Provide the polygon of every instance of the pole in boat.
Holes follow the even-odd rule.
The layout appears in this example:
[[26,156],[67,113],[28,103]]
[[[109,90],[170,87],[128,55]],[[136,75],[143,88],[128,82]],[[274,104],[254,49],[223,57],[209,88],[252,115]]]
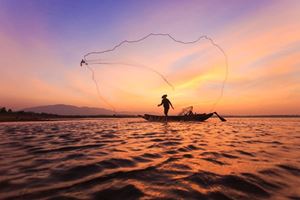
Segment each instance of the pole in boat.
[[224,121],[228,121],[226,119],[222,117],[216,112],[213,113],[216,114],[219,119],[224,122]]

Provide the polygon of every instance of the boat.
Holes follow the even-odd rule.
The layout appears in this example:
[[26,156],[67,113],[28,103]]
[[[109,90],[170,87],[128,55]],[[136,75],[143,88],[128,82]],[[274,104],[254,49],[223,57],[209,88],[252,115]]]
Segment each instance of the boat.
[[213,116],[214,113],[207,113],[209,114],[203,113],[205,114],[195,114],[187,115],[169,116],[162,116],[146,114],[139,116],[141,117],[148,121],[158,122],[171,121],[192,121],[201,122],[206,120]]

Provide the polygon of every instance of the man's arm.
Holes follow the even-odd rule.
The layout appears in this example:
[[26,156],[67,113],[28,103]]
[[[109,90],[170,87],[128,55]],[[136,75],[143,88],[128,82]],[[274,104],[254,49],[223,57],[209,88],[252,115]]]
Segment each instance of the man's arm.
[[174,109],[174,108],[171,102],[169,101],[170,106],[171,104],[172,109]]
[[163,100],[160,105],[159,103],[157,106],[158,106],[158,107],[162,105],[163,104]]

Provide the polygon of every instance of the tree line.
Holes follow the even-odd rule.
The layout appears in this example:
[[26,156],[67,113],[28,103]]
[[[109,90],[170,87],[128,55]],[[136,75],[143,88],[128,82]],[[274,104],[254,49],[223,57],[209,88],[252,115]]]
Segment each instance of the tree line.
[[7,110],[6,107],[2,107],[0,110],[0,113],[12,113],[12,110],[10,109]]

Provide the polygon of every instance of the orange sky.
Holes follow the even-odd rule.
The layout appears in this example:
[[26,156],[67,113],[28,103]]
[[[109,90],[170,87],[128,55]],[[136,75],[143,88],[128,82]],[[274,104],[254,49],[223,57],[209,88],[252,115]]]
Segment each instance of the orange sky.
[[[78,65],[84,54],[90,51],[108,49],[125,39],[134,40],[142,37],[151,32],[158,33],[169,33],[179,40],[192,41],[203,35],[208,35],[226,51],[229,61],[229,72],[223,96],[216,106],[212,106],[220,94],[225,74],[224,56],[207,41],[203,40],[191,45],[179,45],[164,37],[152,37],[140,43],[132,45],[124,45],[114,52],[94,57],[115,62],[123,62],[151,67],[163,74],[175,86],[174,91],[156,74],[143,68],[118,65],[92,65],[103,97],[121,111],[145,111],[160,112],[156,105],[160,103],[161,95],[167,93],[176,108],[172,113],[179,113],[182,107],[194,105],[197,112],[208,112],[213,109],[223,114],[300,114],[300,2],[295,0],[285,1],[251,1],[242,3],[238,1],[217,1],[212,3],[197,1],[177,2],[167,1],[161,5],[159,2],[122,5],[90,5],[93,9],[86,9],[76,5],[67,8],[64,1],[55,5],[30,1],[32,3],[13,4],[14,1],[1,1],[0,10],[0,75],[0,105],[16,109],[34,106],[63,103],[73,105],[111,108],[99,98],[89,70]],[[80,15],[76,14],[79,8],[83,9]],[[107,14],[97,10],[108,9]],[[104,14],[107,20],[102,19]]]

